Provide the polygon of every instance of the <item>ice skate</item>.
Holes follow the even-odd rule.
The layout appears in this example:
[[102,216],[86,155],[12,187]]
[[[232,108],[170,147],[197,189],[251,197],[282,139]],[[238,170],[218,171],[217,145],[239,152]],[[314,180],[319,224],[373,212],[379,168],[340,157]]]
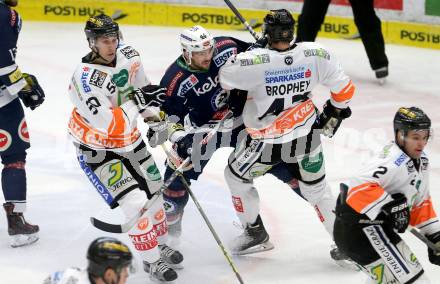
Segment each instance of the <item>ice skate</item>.
[[32,244],[39,240],[38,236],[39,228],[37,225],[32,225],[26,222],[24,218],[23,213],[19,212],[14,212],[14,204],[9,202],[2,204],[6,212],[8,224],[8,233],[10,236],[10,245],[15,248]]
[[167,262],[167,263],[171,268],[178,269],[182,269],[183,267],[182,263],[184,258],[182,254],[177,250],[175,250],[165,244],[161,245],[159,245],[160,253],[162,259]]
[[386,83],[386,79],[388,76],[388,67],[386,66],[374,70],[376,78],[377,78],[380,85],[384,85]]
[[360,271],[361,269],[356,263],[345,254],[339,250],[339,249],[336,245],[332,245],[332,247],[330,251],[330,255],[333,260],[341,267],[356,271]]
[[243,233],[234,240],[231,249],[232,254],[237,255],[242,255],[255,253],[270,250],[274,248],[273,244],[269,242],[269,236],[266,231],[262,222],[262,221],[259,215],[256,221],[253,225],[247,225]]
[[159,283],[172,283],[172,281],[176,280],[178,276],[176,272],[168,265],[168,263],[161,258],[157,261],[153,263],[143,262],[144,266],[144,270],[150,275],[150,279],[154,282]]

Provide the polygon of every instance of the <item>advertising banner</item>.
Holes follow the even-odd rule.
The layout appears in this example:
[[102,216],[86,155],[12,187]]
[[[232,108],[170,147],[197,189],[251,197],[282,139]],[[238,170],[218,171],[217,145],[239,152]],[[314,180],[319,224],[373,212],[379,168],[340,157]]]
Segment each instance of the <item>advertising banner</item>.
[[94,1],[80,0],[75,1],[57,0],[33,1],[35,0],[20,0],[20,5],[16,8],[24,19],[40,21],[73,22],[85,22],[89,17],[103,13],[113,16],[118,19],[121,23],[132,24],[140,24],[144,17],[144,2],[110,1],[98,0]]
[[[374,3],[375,8],[385,9],[394,10],[398,10],[402,11],[403,9],[403,0],[375,0]],[[349,6],[350,4],[348,0],[332,0],[330,4],[338,5],[342,5]],[[303,2],[303,0],[283,0],[281,1],[292,2]],[[431,0],[434,1],[438,1],[436,0]]]
[[426,15],[436,16],[440,16],[440,1],[438,0],[426,0],[425,5],[425,11]]
[[[25,20],[60,22],[84,22],[91,16],[103,13],[110,15],[121,24],[189,27],[195,25],[201,25],[209,29],[238,30],[245,30],[242,24],[227,7],[198,6],[156,3],[136,1],[99,0],[95,1],[81,0],[48,0],[44,1],[20,0],[20,5],[17,9]],[[440,49],[440,25],[390,21],[382,20],[382,28],[384,36],[386,42],[421,47]],[[360,38],[352,17],[332,16],[327,15],[318,36],[350,40]],[[268,10],[246,9],[239,9],[243,16],[258,33],[261,29],[262,21]],[[440,5],[438,0],[426,0],[426,13],[440,14]],[[394,10],[402,0],[388,2],[387,7]],[[338,4],[346,4],[347,0],[337,0]],[[298,18],[298,13],[293,13],[294,18]],[[381,1],[377,1],[379,6]]]

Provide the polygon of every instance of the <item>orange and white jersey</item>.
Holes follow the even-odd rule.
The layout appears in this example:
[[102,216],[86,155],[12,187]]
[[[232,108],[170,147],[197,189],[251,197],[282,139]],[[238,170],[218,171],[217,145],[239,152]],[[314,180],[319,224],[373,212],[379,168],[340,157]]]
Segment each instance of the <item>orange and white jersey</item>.
[[94,149],[110,149],[118,151],[126,151],[135,147],[140,141],[140,133],[136,127],[137,122],[138,110],[136,106],[128,97],[132,90],[149,84],[149,80],[145,74],[138,52],[128,45],[117,48],[116,63],[114,67],[88,63],[86,57],[76,70],[69,86],[70,98],[75,107],[72,112],[69,123],[69,132],[75,140]]
[[391,194],[401,193],[406,196],[410,210],[410,225],[417,227],[425,234],[429,234],[440,231],[440,224],[433,207],[429,191],[429,161],[424,152],[420,159],[418,169],[413,160],[408,156],[394,143],[385,146],[382,152],[367,165],[357,177],[351,179],[348,183],[349,189],[347,193],[346,203],[358,213],[365,214],[373,221],[380,212],[382,207],[392,200]]
[[289,50],[281,52],[275,50],[259,48],[244,52],[230,58],[226,64],[220,69],[220,82],[222,87],[227,90],[234,89],[248,90],[248,96],[243,113],[243,119],[249,133],[254,139],[262,139],[266,142],[275,143],[284,143],[308,134],[317,117],[317,111],[311,99],[311,92],[317,84],[321,84],[329,88],[331,92],[331,102],[335,107],[342,108],[347,107],[354,93],[355,88],[349,77],[345,74],[336,58],[320,44],[312,42],[303,42],[296,45]]

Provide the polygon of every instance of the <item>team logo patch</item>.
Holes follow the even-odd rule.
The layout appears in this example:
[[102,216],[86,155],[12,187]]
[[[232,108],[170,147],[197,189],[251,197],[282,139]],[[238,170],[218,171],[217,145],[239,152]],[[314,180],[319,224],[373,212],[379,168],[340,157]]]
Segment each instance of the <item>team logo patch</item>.
[[400,166],[406,159],[408,156],[404,153],[402,153],[394,162],[394,163],[396,166]]
[[423,170],[427,170],[429,165],[429,161],[428,158],[424,157],[421,157],[421,169]]
[[330,60],[330,54],[325,49],[321,48],[317,49],[308,49],[304,50],[304,55],[305,57],[309,57],[314,56],[323,58],[327,60]]
[[269,165],[255,165],[250,169],[249,173],[250,177],[255,178],[263,175],[273,167]]
[[159,221],[163,219],[165,215],[164,211],[162,208],[161,210],[157,212],[154,216],[155,220]]
[[293,63],[293,59],[292,56],[289,55],[285,57],[284,60],[285,64],[287,65],[291,65]]
[[138,225],[137,226],[139,230],[146,230],[148,226],[149,222],[148,223],[148,218],[143,218],[138,221]]
[[90,84],[101,88],[107,76],[107,73],[100,71],[95,69],[92,74],[89,81],[89,85]]
[[23,118],[19,125],[18,132],[19,137],[25,142],[29,143],[30,141],[30,139],[27,124],[25,120],[25,118]]
[[217,110],[221,108],[226,105],[226,102],[229,96],[229,94],[225,91],[222,89],[218,89],[215,94],[211,99],[211,105],[213,110]]
[[240,60],[240,66],[245,66],[256,65],[261,64],[270,63],[270,58],[269,54],[263,54],[259,55],[255,55],[253,58],[243,59]]
[[6,131],[2,129],[0,129],[0,152],[2,152],[6,150],[10,147],[12,140],[11,135]]
[[152,165],[148,167],[146,171],[147,177],[152,181],[157,181],[161,179],[161,175],[156,165]]
[[20,80],[23,76],[20,70],[19,69],[18,67],[15,71],[10,74],[9,75],[9,79],[11,83],[14,83]]
[[406,164],[408,172],[409,173],[411,173],[415,171],[415,166],[412,160],[409,160]]
[[324,159],[323,161],[323,156],[321,151],[319,154],[312,157],[310,156],[306,157],[305,159],[301,161],[301,164],[304,170],[308,172],[315,173],[319,172],[320,168],[321,169]]
[[199,81],[195,75],[191,74],[191,75],[180,83],[179,88],[177,94],[179,96],[183,96],[199,82]]
[[128,46],[120,50],[123,55],[128,59],[132,58],[136,56],[139,56],[139,53],[130,46]]
[[225,64],[228,59],[233,55],[236,54],[236,49],[234,48],[230,48],[221,52],[213,58],[213,60],[216,66],[219,67]]
[[114,74],[112,79],[114,83],[115,83],[117,87],[124,87],[126,83],[127,83],[129,78],[129,74],[128,70],[124,69],[122,69],[119,73],[115,74]]
[[129,235],[130,238],[136,250],[141,251],[147,251],[152,249],[158,245],[156,233],[154,230],[151,230],[146,233],[139,235]]
[[87,83],[87,79],[89,75],[90,68],[86,66],[84,68],[83,66],[83,71],[81,75],[81,83],[83,88],[86,93],[91,92],[91,88],[90,87]]
[[244,211],[242,202],[240,197],[238,197],[232,196],[233,201],[233,205],[234,205],[236,211],[239,212],[243,213]]

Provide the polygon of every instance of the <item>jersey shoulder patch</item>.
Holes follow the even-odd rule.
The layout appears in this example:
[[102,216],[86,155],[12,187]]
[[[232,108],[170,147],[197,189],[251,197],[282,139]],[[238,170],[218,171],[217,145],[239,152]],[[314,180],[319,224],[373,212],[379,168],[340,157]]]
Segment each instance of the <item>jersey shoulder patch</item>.
[[89,84],[97,87],[102,88],[103,85],[108,75],[106,72],[101,71],[97,69],[94,69],[90,76],[89,83]]
[[121,48],[119,51],[128,59],[130,59],[134,57],[139,56],[139,54],[134,48],[130,46],[128,46]]
[[267,49],[254,49],[237,55],[236,60],[240,60],[239,61],[240,66],[248,66],[271,63],[270,62],[270,55]]

